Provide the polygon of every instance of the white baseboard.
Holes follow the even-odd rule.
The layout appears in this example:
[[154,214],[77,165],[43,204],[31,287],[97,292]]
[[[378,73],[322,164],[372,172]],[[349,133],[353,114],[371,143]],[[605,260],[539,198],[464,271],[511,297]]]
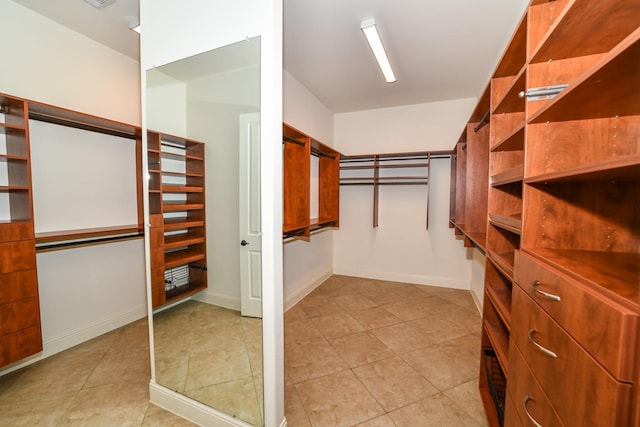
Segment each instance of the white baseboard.
[[482,295],[478,295],[476,294],[476,290],[472,288],[470,291],[473,300],[481,316],[482,316],[483,312],[483,304]]
[[312,282],[300,288],[288,295],[284,295],[284,311],[286,312],[300,301],[330,277],[334,273],[330,272],[327,272]]
[[239,298],[230,297],[226,295],[216,293],[208,291],[204,291],[193,296],[192,299],[202,302],[237,311],[241,311],[241,302]]
[[43,337],[43,351],[37,355],[24,359],[1,370],[0,371],[0,376],[4,375],[41,360],[63,351],[94,338],[138,320],[147,316],[147,309],[146,305],[142,305],[125,312],[116,314],[93,322],[76,329],[51,337]]
[[468,281],[443,277],[427,276],[421,275],[405,274],[393,272],[384,272],[374,271],[367,269],[358,269],[338,267],[334,267],[334,274],[352,276],[372,279],[392,281],[449,288],[456,289],[467,290],[471,289]]
[[152,380],[149,385],[150,402],[166,410],[201,426],[214,427],[252,427],[251,425],[227,414],[223,413],[174,391],[159,385]]

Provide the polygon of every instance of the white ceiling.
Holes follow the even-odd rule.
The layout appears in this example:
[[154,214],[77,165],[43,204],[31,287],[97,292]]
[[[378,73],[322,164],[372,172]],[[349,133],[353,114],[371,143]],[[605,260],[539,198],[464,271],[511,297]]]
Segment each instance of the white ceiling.
[[[528,1],[524,0],[284,0],[284,68],[335,113],[480,96]],[[118,0],[100,11],[81,0],[13,0],[70,28],[135,59],[139,58],[139,37],[128,28],[138,21],[139,0]],[[359,28],[362,21],[369,18],[375,19],[398,80],[390,84],[385,83]]]

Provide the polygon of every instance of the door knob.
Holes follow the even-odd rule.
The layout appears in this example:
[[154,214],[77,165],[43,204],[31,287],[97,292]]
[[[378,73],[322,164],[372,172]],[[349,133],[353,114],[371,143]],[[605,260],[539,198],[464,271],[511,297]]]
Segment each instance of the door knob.
[[250,243],[243,239],[240,243],[242,247],[243,246],[246,246],[250,244]]

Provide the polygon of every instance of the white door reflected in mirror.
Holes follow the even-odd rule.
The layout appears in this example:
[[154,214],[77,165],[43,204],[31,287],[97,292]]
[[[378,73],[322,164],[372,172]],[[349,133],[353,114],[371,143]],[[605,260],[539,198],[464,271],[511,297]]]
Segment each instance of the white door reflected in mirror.
[[242,316],[262,318],[261,246],[260,193],[260,113],[250,113],[240,115],[239,122],[239,188],[240,260],[241,301],[241,312]]

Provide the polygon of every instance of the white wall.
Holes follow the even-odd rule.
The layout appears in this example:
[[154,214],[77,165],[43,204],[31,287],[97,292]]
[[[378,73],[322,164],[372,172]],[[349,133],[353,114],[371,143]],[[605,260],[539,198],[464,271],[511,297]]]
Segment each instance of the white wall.
[[182,136],[187,136],[187,87],[186,83],[175,79],[155,69],[147,71],[145,78],[146,80],[146,90],[145,92],[147,113],[145,118],[148,129],[173,135]]
[[[373,195],[371,187],[342,186],[340,197],[340,231],[334,234],[334,273],[441,286],[469,289],[471,274],[471,255],[453,235],[453,231],[448,228],[449,206],[450,159],[432,160],[431,179],[429,186],[429,230],[425,230],[426,188],[417,186],[411,187],[390,186],[380,188],[379,209],[379,227],[372,228]],[[335,145],[338,151],[348,155],[435,150],[451,150],[475,105],[476,99],[457,100],[346,113],[335,115]]]
[[[335,231],[327,230],[312,235],[309,241],[291,241],[284,244],[284,297],[285,309],[289,309],[332,274],[333,270],[333,242]],[[284,122],[322,142],[329,146],[333,146],[333,125],[334,115],[313,95],[285,70],[283,74],[283,116]]]
[[484,286],[485,266],[486,258],[478,249],[474,248],[472,249],[468,249],[468,251],[472,251],[472,266],[470,290],[476,304],[480,312],[482,313],[484,298]]
[[113,50],[11,1],[1,1],[0,6],[0,38],[4,40],[2,65],[0,69],[0,92],[22,97],[135,125],[140,125],[140,93],[139,62]]
[[[140,125],[139,63],[35,13],[11,1],[1,1],[0,6],[0,37],[4,40],[3,59],[0,69],[0,92],[136,125]],[[0,375],[53,354],[146,315],[146,300],[144,292],[143,243],[139,240],[37,254],[37,261],[43,336],[43,352],[39,355],[13,365],[3,370]]]

